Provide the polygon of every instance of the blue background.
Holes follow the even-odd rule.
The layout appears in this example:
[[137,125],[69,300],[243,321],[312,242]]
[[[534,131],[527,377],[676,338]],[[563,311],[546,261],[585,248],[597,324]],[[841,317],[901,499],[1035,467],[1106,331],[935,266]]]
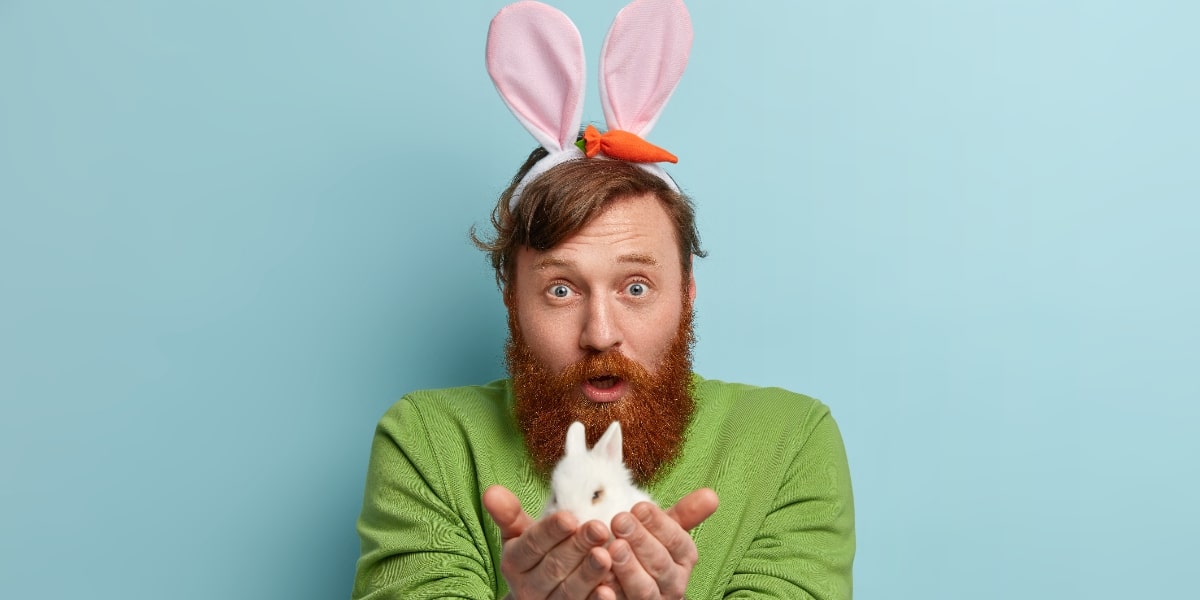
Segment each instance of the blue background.
[[[1200,4],[1186,1],[1028,1],[695,2],[691,5],[696,35],[691,67],[650,139],[682,157],[671,172],[696,200],[709,258],[698,262],[698,370],[708,377],[783,386],[822,398],[840,421],[851,461],[858,512],[858,598],[1192,598],[1200,532],[1198,471],[1200,188]],[[358,544],[354,530],[374,422],[408,390],[482,382],[502,375],[503,313],[490,271],[466,238],[534,143],[497,98],[482,64],[485,28],[504,1],[0,2],[0,598],[335,598],[348,596]],[[620,1],[559,1],[581,28],[591,64]],[[601,119],[592,75],[585,118]]]

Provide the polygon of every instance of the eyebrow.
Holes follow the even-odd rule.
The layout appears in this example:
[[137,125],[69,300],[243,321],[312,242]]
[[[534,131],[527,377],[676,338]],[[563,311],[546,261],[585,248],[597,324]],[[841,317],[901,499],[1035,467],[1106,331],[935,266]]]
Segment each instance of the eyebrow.
[[561,258],[551,257],[546,257],[538,261],[534,266],[534,270],[543,270],[552,267],[572,267],[576,263]]
[[[533,266],[534,270],[543,270],[552,267],[558,267],[571,268],[576,266],[575,261],[565,259],[556,257],[545,257],[540,260]],[[658,266],[659,262],[652,256],[647,254],[633,253],[620,256],[617,260],[618,263],[629,263],[646,265],[651,266]]]
[[657,266],[659,263],[652,255],[634,253],[620,256],[617,262],[624,263],[633,263],[651,266]]

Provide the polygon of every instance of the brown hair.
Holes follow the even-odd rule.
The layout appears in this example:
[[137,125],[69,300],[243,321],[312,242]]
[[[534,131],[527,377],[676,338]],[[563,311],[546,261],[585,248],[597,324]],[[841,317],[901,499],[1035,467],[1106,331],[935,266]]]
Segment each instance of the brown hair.
[[510,200],[517,185],[534,164],[549,153],[540,146],[532,152],[500,197],[490,219],[496,234],[491,240],[480,239],[472,226],[470,233],[473,244],[488,254],[499,285],[505,292],[512,281],[516,252],[523,245],[540,251],[549,249],[579,230],[615,200],[650,193],[658,198],[674,224],[685,284],[691,271],[691,256],[705,257],[695,222],[694,207],[689,198],[671,189],[663,180],[628,162],[602,159],[571,160],[555,166],[526,185],[516,208],[510,210]]

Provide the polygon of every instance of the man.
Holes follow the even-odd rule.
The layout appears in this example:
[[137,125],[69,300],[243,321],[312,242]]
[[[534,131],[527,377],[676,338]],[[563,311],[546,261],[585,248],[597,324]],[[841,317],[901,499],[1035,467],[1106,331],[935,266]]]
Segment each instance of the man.
[[[526,184],[516,205],[509,202],[528,170],[547,153],[536,149],[501,198],[493,215],[496,237],[475,241],[490,254],[508,311],[510,335],[506,356],[511,378],[484,385],[413,393],[401,400],[382,418],[374,442],[359,530],[363,546],[354,588],[354,598],[466,597],[471,598],[690,598],[748,597],[850,599],[855,530],[849,474],[841,438],[826,406],[788,391],[708,381],[691,372],[692,306],[697,287],[691,271],[692,256],[702,256],[691,204],[665,180],[623,160],[589,159],[562,162]],[[548,494],[547,473],[561,454],[568,423],[584,421],[591,444],[613,419],[622,422],[627,465],[659,506],[643,503],[607,522],[578,523],[566,512],[537,519]]]

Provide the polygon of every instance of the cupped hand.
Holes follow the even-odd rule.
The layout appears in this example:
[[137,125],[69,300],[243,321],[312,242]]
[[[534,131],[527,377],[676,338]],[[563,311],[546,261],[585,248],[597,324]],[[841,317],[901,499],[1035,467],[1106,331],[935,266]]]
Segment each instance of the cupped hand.
[[668,598],[673,599],[682,598],[698,557],[696,546],[688,531],[701,523],[716,511],[718,504],[717,494],[709,488],[701,488],[687,495],[668,510],[664,511],[648,502],[639,503],[628,513],[621,513],[613,518],[612,525],[616,539],[609,544],[608,549],[612,562],[611,570],[616,581],[614,587],[619,597],[634,600]]
[[535,521],[522,510],[519,499],[503,486],[496,485],[488,488],[483,495],[483,504],[500,530],[502,543],[501,570],[510,590],[510,596],[518,600],[573,599],[616,600],[616,592],[603,582],[611,576],[612,558],[604,546],[610,537],[607,527],[598,521],[591,521],[581,526],[569,512],[561,511]]

